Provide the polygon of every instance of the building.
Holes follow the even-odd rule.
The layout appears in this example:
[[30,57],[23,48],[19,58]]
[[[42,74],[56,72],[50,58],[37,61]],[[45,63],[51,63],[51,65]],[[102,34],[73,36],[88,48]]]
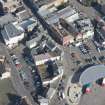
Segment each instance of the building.
[[52,37],[59,43],[63,45],[67,45],[71,43],[78,42],[84,40],[93,38],[94,34],[94,28],[90,20],[90,19],[87,18],[83,19],[76,20],[75,22],[71,23],[66,20],[66,19],[61,18],[60,17],[59,22],[55,23],[50,26],[50,30],[52,31]]
[[53,51],[57,48],[56,47],[55,43],[51,40],[47,40],[46,42],[46,46],[52,51]]
[[56,54],[58,53],[53,52],[49,52],[47,53],[36,55],[34,56],[34,60],[37,66],[43,64],[44,64],[49,61],[51,60],[52,61],[59,60],[60,59],[60,55]]
[[69,6],[66,7],[58,11],[48,15],[44,17],[47,23],[49,24],[53,24],[58,22],[60,18],[62,18],[66,20],[68,22],[73,22],[78,19],[79,19],[79,15],[77,11],[73,9]]
[[95,35],[94,39],[101,45],[103,46],[104,45],[105,47],[105,23],[104,19],[100,18],[102,17],[98,17],[94,20],[96,20],[96,28]]
[[81,32],[82,36],[83,41],[85,39],[89,39],[93,38],[94,34],[94,28],[90,19],[89,18],[86,18],[82,19],[76,21],[76,26],[80,34]]
[[17,8],[14,12],[15,16],[17,17],[20,22],[30,18],[31,16],[32,18],[32,15],[29,10],[26,10],[24,6],[21,6]]
[[30,18],[26,17],[28,18],[24,20],[19,22],[19,25],[25,30],[29,32],[33,30],[35,26],[39,25],[38,24],[37,18],[36,20],[34,17],[28,17]]
[[59,44],[63,45],[67,45],[74,42],[74,37],[63,27],[62,26],[59,22],[54,24],[53,24],[50,29],[51,29],[52,33],[53,31],[52,35],[54,36],[52,36]]
[[37,37],[32,39],[28,41],[26,41],[26,46],[31,49],[34,47],[36,47],[40,41],[42,37],[43,36],[39,36]]
[[20,27],[16,27],[14,24],[10,23],[5,25],[4,25],[2,29],[1,30],[1,34],[3,38],[4,42],[7,46],[8,48],[12,48],[16,46],[20,40],[21,41],[24,37],[24,30]]

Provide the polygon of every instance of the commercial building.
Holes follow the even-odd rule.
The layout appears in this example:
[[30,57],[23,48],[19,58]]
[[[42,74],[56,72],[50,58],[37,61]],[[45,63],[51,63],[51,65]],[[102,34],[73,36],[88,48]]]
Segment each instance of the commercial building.
[[31,17],[32,17],[32,15],[28,9],[27,11],[23,5],[21,6],[19,6],[14,12],[15,16],[17,17],[19,22],[23,21]]
[[43,64],[44,64],[49,61],[51,60],[52,61],[59,60],[60,59],[60,55],[56,54],[58,53],[53,52],[49,52],[47,53],[36,55],[34,56],[34,60],[37,66]]
[[83,19],[76,20],[75,22],[71,23],[66,20],[62,18],[60,18],[58,23],[56,23],[52,25],[51,26],[50,28],[53,33],[53,35],[52,33],[54,39],[58,42],[63,45],[67,45],[71,43],[77,42],[81,42],[80,41],[93,38],[94,34],[94,28],[90,20],[90,19],[87,18]]
[[69,6],[68,6],[60,10],[58,10],[58,11],[51,14],[48,14],[48,15],[44,17],[47,23],[49,24],[53,24],[58,22],[60,18],[62,18],[66,20],[68,22],[73,22],[78,19],[79,19],[79,13],[75,10]]
[[8,48],[12,48],[16,46],[20,40],[21,41],[24,37],[24,30],[20,27],[16,27],[14,24],[10,23],[5,25],[1,28],[1,34],[3,38],[4,42],[7,46]]
[[26,46],[31,49],[34,47],[38,46],[37,45],[40,41],[42,37],[40,36],[37,37],[32,39],[28,41],[26,41]]

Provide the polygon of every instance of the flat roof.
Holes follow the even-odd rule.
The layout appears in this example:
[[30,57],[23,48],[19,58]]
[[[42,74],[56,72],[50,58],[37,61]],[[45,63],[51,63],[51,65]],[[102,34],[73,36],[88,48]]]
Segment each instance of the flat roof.
[[80,84],[84,85],[89,83],[94,82],[99,79],[104,77],[105,79],[105,65],[94,65],[96,66],[92,66],[86,69],[81,75],[79,81]]
[[60,18],[64,18],[74,15],[76,13],[77,13],[74,9],[69,6],[61,10],[48,15],[46,18],[46,21],[50,24],[52,24],[58,22]]

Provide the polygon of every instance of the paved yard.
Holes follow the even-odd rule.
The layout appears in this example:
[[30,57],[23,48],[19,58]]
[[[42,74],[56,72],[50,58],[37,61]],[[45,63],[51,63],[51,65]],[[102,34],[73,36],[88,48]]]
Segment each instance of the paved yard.
[[0,105],[8,105],[6,104],[10,103],[10,99],[9,99],[11,94],[12,97],[12,95],[16,95],[16,92],[13,87],[10,79],[3,79],[5,80],[0,80]]
[[94,85],[96,86],[93,86],[92,92],[90,94],[86,94],[81,97],[81,101],[80,101],[79,105],[105,105],[105,87],[101,87],[98,85]]

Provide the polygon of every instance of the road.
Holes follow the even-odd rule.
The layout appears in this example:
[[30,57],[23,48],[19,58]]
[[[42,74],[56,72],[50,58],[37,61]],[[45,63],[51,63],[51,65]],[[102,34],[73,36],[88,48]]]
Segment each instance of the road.
[[37,105],[34,101],[32,97],[29,93],[25,88],[23,83],[17,70],[13,62],[14,61],[12,61],[6,46],[4,44],[0,43],[0,47],[1,45],[2,47],[3,48],[5,52],[4,52],[6,55],[6,57],[9,63],[10,63],[11,73],[11,80],[13,84],[13,86],[17,92],[18,95],[22,97],[26,96],[28,101],[30,104],[31,105]]

